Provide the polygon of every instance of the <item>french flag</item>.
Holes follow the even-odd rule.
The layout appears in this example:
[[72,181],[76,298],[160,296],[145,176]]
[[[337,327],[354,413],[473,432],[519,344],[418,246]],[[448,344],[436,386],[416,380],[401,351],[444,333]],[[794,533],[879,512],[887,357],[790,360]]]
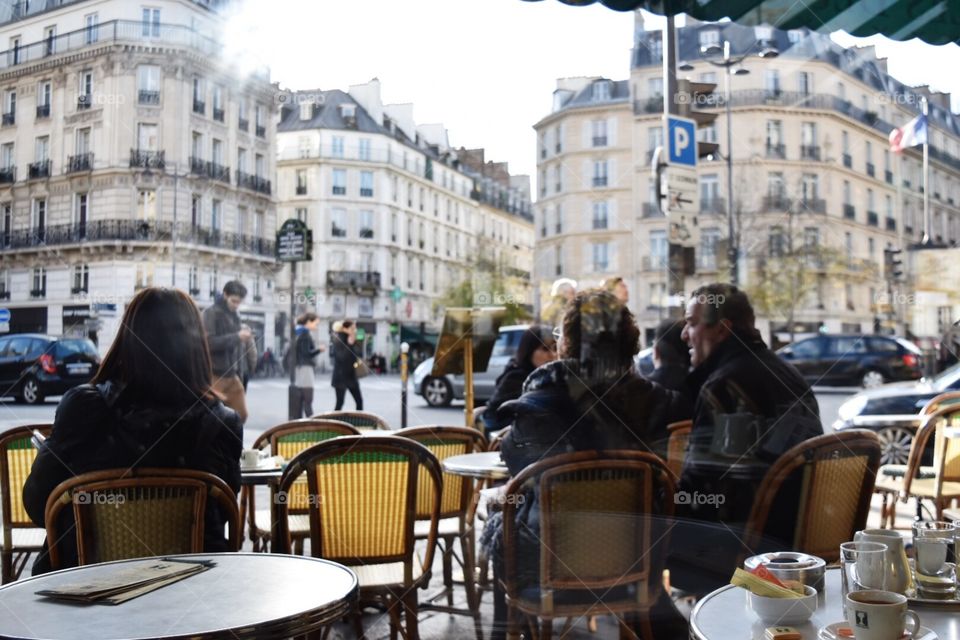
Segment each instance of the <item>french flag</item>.
[[900,153],[905,149],[918,145],[927,143],[927,117],[924,115],[919,115],[900,128],[892,130],[889,136],[890,145],[890,149],[896,153]]

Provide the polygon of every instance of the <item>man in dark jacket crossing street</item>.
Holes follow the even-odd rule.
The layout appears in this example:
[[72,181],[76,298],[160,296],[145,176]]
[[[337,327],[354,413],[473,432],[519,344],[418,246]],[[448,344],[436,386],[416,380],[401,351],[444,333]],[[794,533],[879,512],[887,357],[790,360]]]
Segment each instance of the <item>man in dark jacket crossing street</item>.
[[252,331],[243,327],[237,311],[247,294],[247,289],[241,282],[234,280],[224,284],[222,296],[203,312],[202,318],[207,337],[214,377],[213,388],[224,396],[224,404],[237,412],[241,421],[245,422],[248,415],[243,384],[241,376],[241,361],[245,356],[246,348],[253,339]]

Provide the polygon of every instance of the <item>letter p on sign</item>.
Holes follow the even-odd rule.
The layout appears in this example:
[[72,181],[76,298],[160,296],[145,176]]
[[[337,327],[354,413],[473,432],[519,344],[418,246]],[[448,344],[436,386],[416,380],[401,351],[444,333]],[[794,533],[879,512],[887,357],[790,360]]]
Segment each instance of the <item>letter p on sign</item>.
[[696,130],[696,124],[693,120],[672,116],[667,117],[668,133],[667,139],[669,148],[668,159],[669,164],[685,166],[695,168],[697,157]]

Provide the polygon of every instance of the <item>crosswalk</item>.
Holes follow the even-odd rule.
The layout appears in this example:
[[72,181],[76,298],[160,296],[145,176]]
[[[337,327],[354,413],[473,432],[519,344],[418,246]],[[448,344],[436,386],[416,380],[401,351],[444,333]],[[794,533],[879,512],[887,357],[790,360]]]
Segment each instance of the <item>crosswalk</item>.
[[[361,391],[367,390],[376,391],[395,391],[399,393],[401,389],[400,376],[380,376],[372,375],[360,380]],[[289,384],[289,379],[272,378],[268,379],[251,380],[248,385],[248,394],[258,388],[267,389],[286,389]],[[329,388],[329,379],[319,378],[314,386],[318,389]],[[413,390],[412,379],[408,383],[408,392],[412,394]]]

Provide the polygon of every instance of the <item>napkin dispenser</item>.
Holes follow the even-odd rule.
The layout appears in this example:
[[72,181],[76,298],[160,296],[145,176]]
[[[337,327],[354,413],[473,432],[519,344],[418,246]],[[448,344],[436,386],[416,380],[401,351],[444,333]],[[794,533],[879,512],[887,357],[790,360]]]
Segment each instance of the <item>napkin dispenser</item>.
[[749,557],[744,562],[745,569],[749,571],[762,564],[778,579],[793,580],[815,588],[821,597],[824,591],[826,562],[821,558],[798,552],[770,552]]

